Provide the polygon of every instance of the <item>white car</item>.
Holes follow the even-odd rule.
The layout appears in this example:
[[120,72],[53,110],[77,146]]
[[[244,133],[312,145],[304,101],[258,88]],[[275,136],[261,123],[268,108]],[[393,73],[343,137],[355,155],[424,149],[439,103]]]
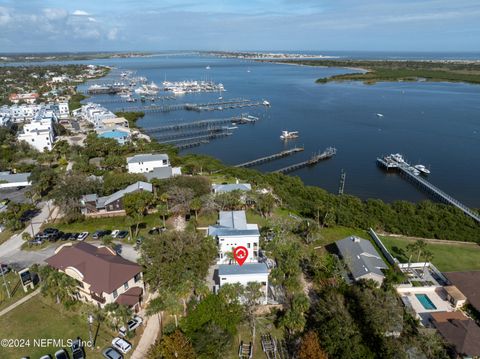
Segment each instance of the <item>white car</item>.
[[77,238],[78,241],[82,241],[86,239],[88,237],[89,233],[90,232],[82,232]]
[[127,326],[128,327],[122,326],[119,330],[119,335],[123,337],[126,336],[127,332],[133,331],[143,323],[143,319],[139,316],[135,316],[130,320],[128,321]]
[[111,234],[112,239],[113,238],[116,238],[117,236],[120,232],[120,230],[113,230]]
[[118,337],[117,337],[112,340],[112,346],[120,351],[125,354],[129,352],[132,348],[132,346],[129,342],[122,338]]

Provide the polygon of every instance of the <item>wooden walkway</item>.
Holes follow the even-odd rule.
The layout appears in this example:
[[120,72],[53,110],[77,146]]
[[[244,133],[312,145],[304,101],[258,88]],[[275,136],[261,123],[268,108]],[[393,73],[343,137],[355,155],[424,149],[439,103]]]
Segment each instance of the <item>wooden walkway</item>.
[[283,151],[270,155],[266,156],[253,160],[239,164],[238,164],[233,167],[250,167],[258,165],[264,163],[289,156],[299,152],[304,151],[304,147],[295,147],[295,148]]
[[298,163],[273,171],[275,173],[289,173],[305,167],[312,166],[316,164],[322,160],[328,159],[332,157],[336,154],[336,149],[333,147],[328,147],[326,150],[319,154],[312,156],[309,160]]

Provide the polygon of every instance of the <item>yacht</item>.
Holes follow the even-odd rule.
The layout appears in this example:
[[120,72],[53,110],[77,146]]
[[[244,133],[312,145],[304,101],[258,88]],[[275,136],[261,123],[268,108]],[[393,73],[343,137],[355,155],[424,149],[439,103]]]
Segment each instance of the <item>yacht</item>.
[[424,165],[420,164],[416,165],[415,164],[414,168],[419,171],[423,174],[427,174],[427,175],[431,173],[429,169],[427,169]]
[[394,160],[399,163],[405,163],[405,160],[404,160],[402,155],[398,153],[394,154],[393,155],[392,153],[391,158]]
[[376,116],[380,118],[384,117],[384,115],[380,113],[377,113]]
[[282,131],[282,133],[280,137],[283,140],[285,140],[297,138],[299,137],[299,135],[298,131],[291,131],[293,132],[286,131]]
[[263,100],[262,104],[267,107],[270,107],[272,105],[268,102],[270,101],[264,100]]

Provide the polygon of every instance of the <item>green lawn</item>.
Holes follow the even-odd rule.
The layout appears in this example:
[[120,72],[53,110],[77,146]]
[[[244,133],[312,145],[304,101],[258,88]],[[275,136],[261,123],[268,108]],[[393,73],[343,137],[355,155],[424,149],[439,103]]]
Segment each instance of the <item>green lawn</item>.
[[[473,244],[457,244],[427,243],[427,249],[433,253],[433,257],[432,262],[439,270],[447,272],[450,271],[459,271],[480,270],[480,246]],[[413,243],[412,240],[382,236],[381,239],[392,255],[402,262],[407,262],[408,258],[404,251],[408,243]]]
[[9,299],[4,283],[3,279],[0,275],[0,310],[4,309],[23,297],[29,293],[24,293],[23,287],[20,282],[19,274],[13,272],[9,272],[9,273],[5,275],[5,281],[7,285],[11,295]]
[[364,239],[370,240],[371,238],[367,231],[359,229],[354,229],[346,227],[336,226],[337,227],[325,228],[320,230],[321,239],[316,241],[315,242],[315,246],[322,245],[327,245],[332,243],[338,240],[340,240],[353,235],[360,237]]
[[0,244],[1,244],[8,240],[14,233],[9,230],[6,229],[1,232],[0,233]]
[[[35,346],[33,340],[38,339],[47,338],[64,340],[64,345],[67,346],[67,340],[80,336],[83,340],[88,341],[89,337],[86,307],[81,305],[77,308],[69,311],[65,310],[63,306],[55,304],[50,300],[39,295],[37,295],[5,315],[1,319],[3,324],[0,328],[0,338],[23,339],[30,339],[30,346],[22,348],[10,348],[0,347],[0,358],[19,358],[23,356],[28,356],[31,358],[37,358],[50,353],[53,357],[53,353],[60,348],[52,346],[46,347]],[[88,358],[102,358],[101,354],[101,350],[110,344],[114,334],[104,325],[100,325],[94,351],[87,347],[86,352]],[[94,323],[94,332],[97,326]]]

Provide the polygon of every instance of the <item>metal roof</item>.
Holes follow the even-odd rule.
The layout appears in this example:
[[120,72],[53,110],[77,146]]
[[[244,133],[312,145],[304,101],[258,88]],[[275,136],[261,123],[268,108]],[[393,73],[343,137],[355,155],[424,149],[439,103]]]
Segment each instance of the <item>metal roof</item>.
[[168,166],[163,166],[165,167],[158,167],[153,169],[153,171],[144,173],[143,174],[148,180],[155,179],[164,179],[172,177],[172,173],[173,173],[172,167]]
[[354,278],[357,279],[362,278],[364,275],[372,273],[382,276],[384,275],[381,269],[386,269],[388,268],[370,241],[358,237],[352,236],[335,242],[343,259],[348,267]]
[[236,190],[245,191],[250,191],[252,186],[248,183],[236,183],[234,184],[214,184],[212,185],[212,189],[217,193],[222,193],[231,192]]
[[220,211],[219,218],[219,224],[214,226],[209,226],[208,233],[212,236],[230,236],[253,235],[259,235],[258,225],[254,224],[249,224],[247,223],[245,211]]
[[169,158],[167,154],[140,154],[127,158],[127,163],[147,162],[168,160]]
[[268,274],[269,272],[267,267],[265,263],[246,263],[241,266],[237,265],[222,264],[218,266],[218,272],[219,276],[230,275],[235,275],[258,274]]

